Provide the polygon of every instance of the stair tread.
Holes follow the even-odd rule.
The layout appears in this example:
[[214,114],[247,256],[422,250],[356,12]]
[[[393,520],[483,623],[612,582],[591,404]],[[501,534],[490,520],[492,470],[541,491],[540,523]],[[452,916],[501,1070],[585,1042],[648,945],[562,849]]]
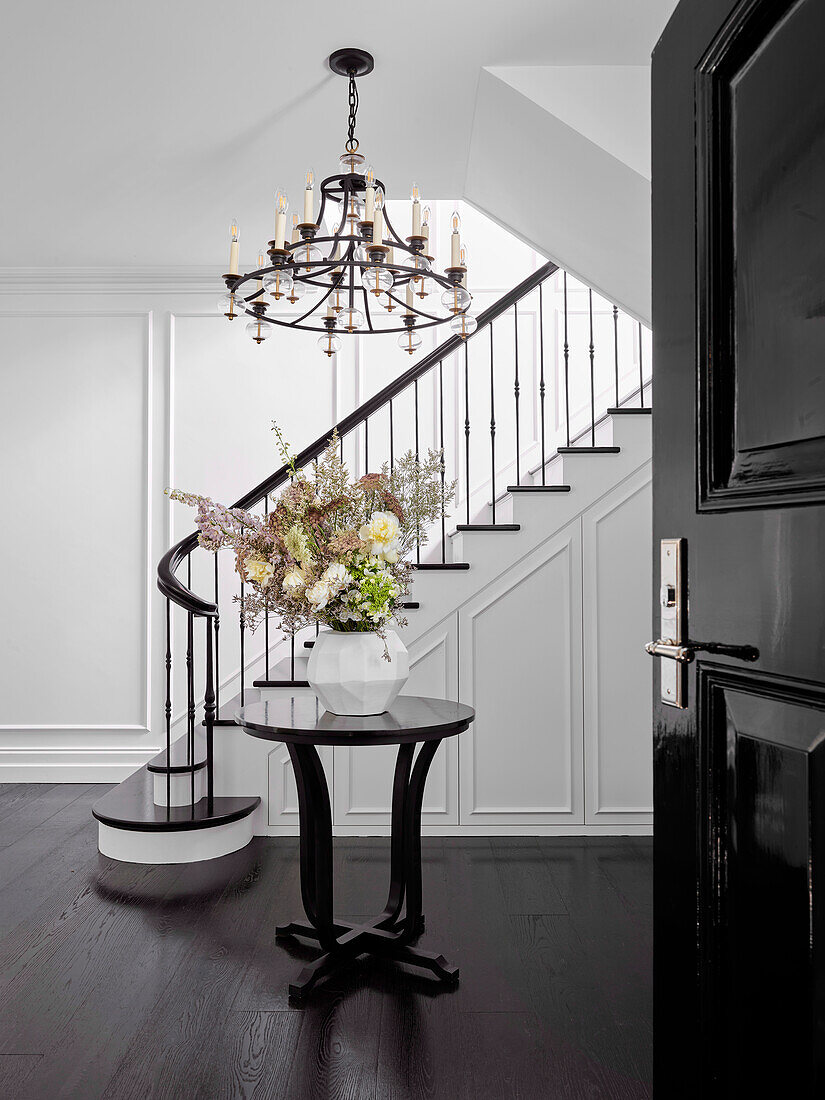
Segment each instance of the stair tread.
[[440,570],[466,570],[470,568],[469,563],[463,562],[458,563],[425,563],[415,564],[411,567],[415,570],[437,571]]
[[620,453],[620,447],[616,446],[590,446],[574,447],[562,447],[558,448],[558,454],[575,454],[586,453],[591,454],[616,453]]
[[609,408],[607,411],[610,416],[620,415],[635,414],[649,415],[653,412],[651,407],[619,407],[615,408]]
[[520,524],[459,524],[456,528],[456,532],[472,532],[476,531],[483,532],[495,532],[502,531],[509,532],[518,531],[522,528]]
[[216,827],[247,817],[261,804],[260,796],[215,796],[212,802],[211,812],[206,797],[192,805],[167,807],[154,805],[153,797],[154,785],[151,773],[144,766],[98,800],[92,807],[92,813],[97,820],[112,827],[138,831],[181,831]]
[[269,680],[261,679],[253,682],[253,686],[257,688],[309,688],[309,683],[305,680]]
[[514,485],[507,487],[507,493],[530,492],[571,492],[571,485]]

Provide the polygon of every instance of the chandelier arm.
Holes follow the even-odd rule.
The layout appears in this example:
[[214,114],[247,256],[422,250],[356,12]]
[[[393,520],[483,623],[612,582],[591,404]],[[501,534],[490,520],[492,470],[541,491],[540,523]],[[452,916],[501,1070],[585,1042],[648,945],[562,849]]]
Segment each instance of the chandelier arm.
[[[288,323],[289,327],[300,328],[305,320],[318,310],[328,299],[333,292],[334,287],[330,287],[326,294],[319,298],[317,302],[306,313],[299,317]],[[312,331],[317,331],[313,329]]]
[[385,227],[389,229],[392,237],[399,246],[406,251],[414,252],[405,241],[402,241],[395,229],[385,209],[384,214],[384,221]]

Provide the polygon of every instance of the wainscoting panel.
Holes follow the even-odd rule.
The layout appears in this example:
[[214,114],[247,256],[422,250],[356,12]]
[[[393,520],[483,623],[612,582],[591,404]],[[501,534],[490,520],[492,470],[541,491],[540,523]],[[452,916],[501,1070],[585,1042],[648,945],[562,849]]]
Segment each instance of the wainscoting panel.
[[461,823],[468,825],[515,825],[583,822],[581,673],[582,669],[581,564],[580,524],[577,520],[526,557],[517,567],[493,583],[459,611],[460,659],[460,699],[476,707],[478,716],[461,743]]
[[146,759],[139,747],[148,734],[151,708],[148,669],[150,602],[149,587],[151,525],[147,506],[153,431],[151,407],[152,315],[147,309],[89,310],[88,305],[44,313],[0,313],[0,333],[4,362],[0,428],[7,457],[3,496],[8,529],[1,548],[6,628],[0,642],[1,717],[0,770],[4,779],[108,778],[99,772],[106,759],[129,770]]
[[584,668],[585,794],[587,824],[652,823],[652,663],[642,647],[649,638],[651,620],[651,474],[649,463],[583,515]]
[[[335,824],[345,826],[389,826],[393,772],[397,750],[394,746],[361,747],[353,748],[334,748]],[[458,698],[457,653],[457,615],[452,615],[441,624],[410,646],[410,678],[404,690],[406,694],[454,699]],[[458,780],[459,738],[453,737],[443,742],[430,768],[425,794],[422,821],[430,825],[454,825],[458,823]]]

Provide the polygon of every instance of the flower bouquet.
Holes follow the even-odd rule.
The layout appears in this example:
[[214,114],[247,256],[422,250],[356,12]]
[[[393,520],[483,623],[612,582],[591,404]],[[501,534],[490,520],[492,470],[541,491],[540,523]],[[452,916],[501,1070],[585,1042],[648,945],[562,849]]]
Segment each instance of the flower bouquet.
[[245,622],[252,630],[268,615],[276,615],[284,632],[291,633],[317,622],[330,629],[320,634],[310,656],[308,680],[326,707],[336,713],[361,714],[380,713],[390,705],[409,675],[406,651],[389,622],[406,625],[402,605],[409,588],[411,549],[426,543],[428,527],[442,517],[455,492],[455,483],[443,482],[442,454],[431,450],[421,460],[410,451],[382,470],[353,481],[340,457],[336,432],[309,474],[297,468],[276,424],[279,451],[290,470],[291,482],[272,502],[264,516],[214,503],[210,498],[169,489],[168,496],[196,507],[200,546],[215,552],[225,546],[234,550],[236,569],[246,586],[240,600]]

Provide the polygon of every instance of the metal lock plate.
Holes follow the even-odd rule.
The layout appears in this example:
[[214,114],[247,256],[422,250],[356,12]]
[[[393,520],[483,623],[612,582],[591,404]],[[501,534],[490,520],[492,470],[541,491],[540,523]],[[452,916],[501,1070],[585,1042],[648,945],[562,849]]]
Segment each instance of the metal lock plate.
[[[684,539],[662,539],[660,551],[660,638],[677,646],[687,640],[686,606],[687,596],[686,573],[686,551]],[[658,662],[660,671],[660,695],[663,703],[683,709],[687,706],[687,667],[682,661],[664,659]]]

